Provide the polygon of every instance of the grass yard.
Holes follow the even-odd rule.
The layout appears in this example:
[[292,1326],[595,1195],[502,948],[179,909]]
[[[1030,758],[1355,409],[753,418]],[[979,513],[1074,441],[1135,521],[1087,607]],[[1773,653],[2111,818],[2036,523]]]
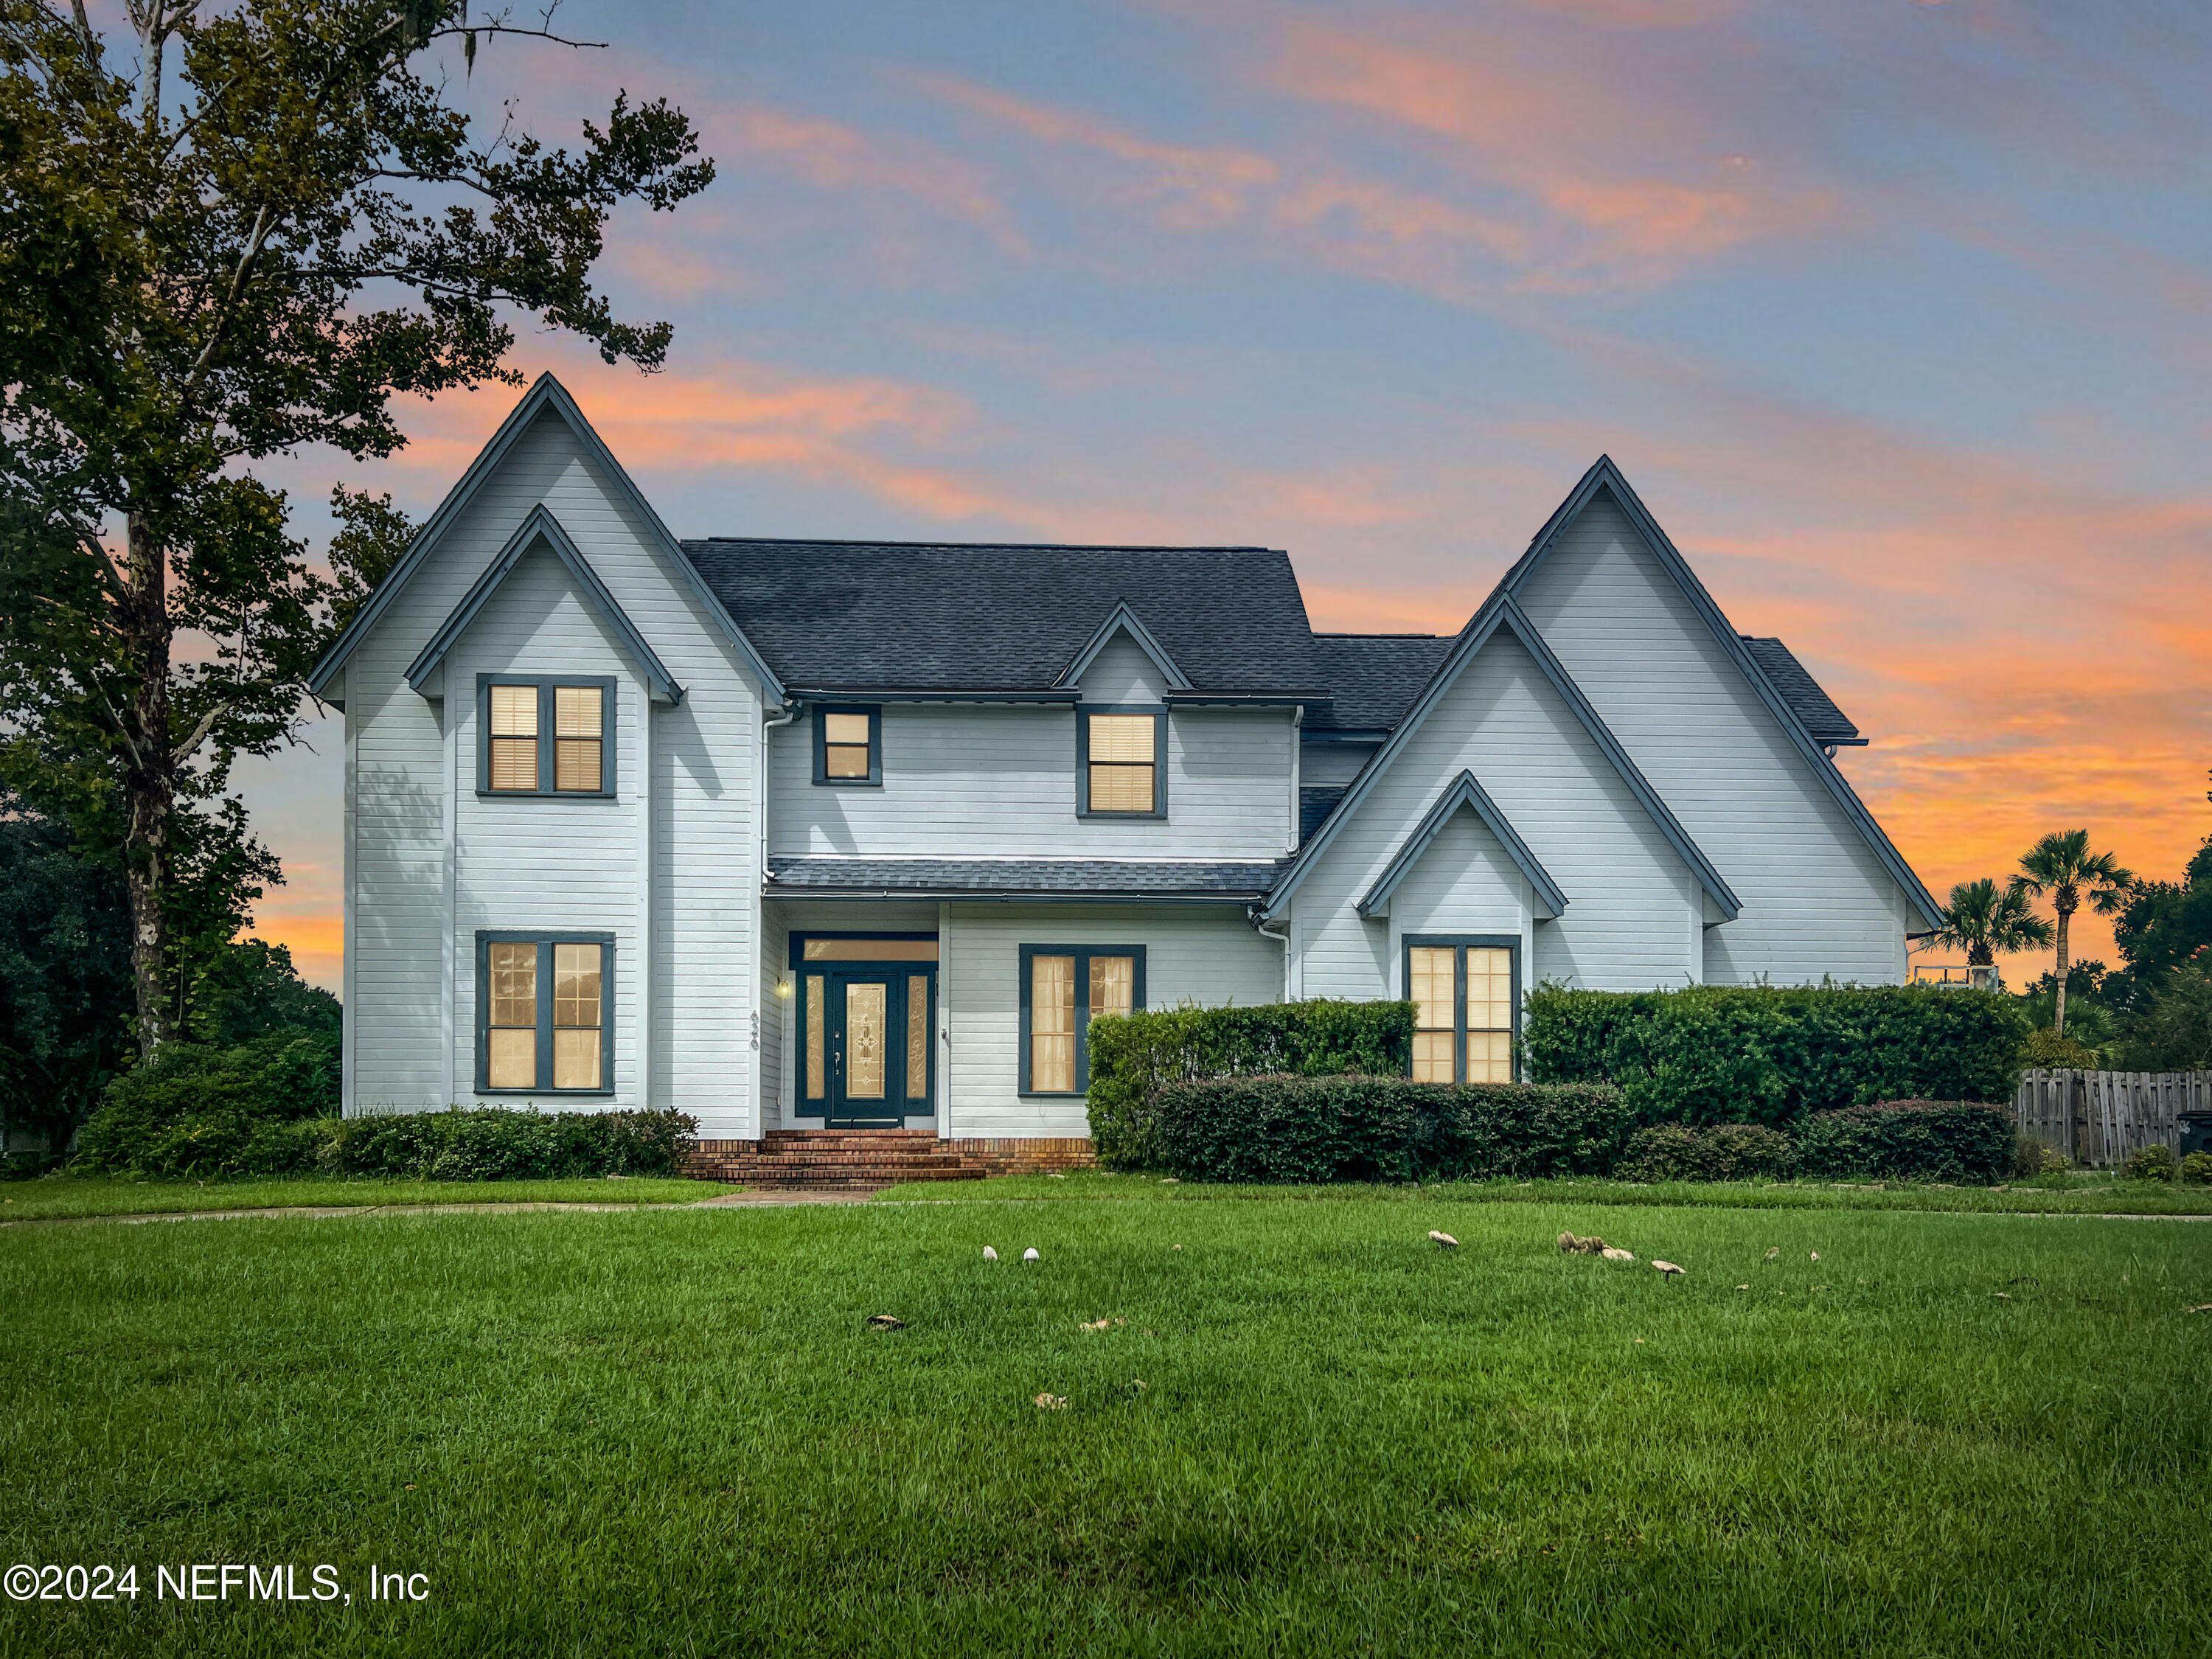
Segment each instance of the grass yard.
[[627,1178],[471,1182],[353,1179],[277,1178],[200,1182],[141,1182],[126,1179],[64,1176],[0,1184],[0,1224],[43,1218],[258,1209],[282,1206],[374,1207],[397,1205],[568,1202],[660,1204],[694,1202],[737,1188],[690,1180]]
[[2212,1187],[2136,1180],[2109,1171],[2078,1171],[1996,1188],[1892,1182],[1735,1182],[1640,1183],[1598,1179],[1449,1182],[1418,1187],[1207,1185],[1092,1170],[964,1183],[913,1183],[885,1191],[877,1201],[991,1203],[1016,1200],[1196,1201],[1353,1201],[1455,1205],[1491,1203],[1790,1210],[1871,1210],[1972,1213],[2212,1216]]
[[[1798,1210],[1465,1202],[1450,1194],[1135,1203],[1075,1192],[1055,1202],[237,1222],[220,1227],[16,1228],[5,1233],[0,1562],[137,1565],[137,1601],[0,1603],[0,1652],[61,1653],[1457,1654],[2202,1655],[2212,1644],[2212,1227],[2185,1224]],[[353,1602],[155,1601],[155,1563],[294,1564],[300,1594],[327,1562]],[[1686,1278],[1556,1252],[1562,1227],[1682,1263]],[[422,1602],[368,1601],[369,1565],[425,1576]]]

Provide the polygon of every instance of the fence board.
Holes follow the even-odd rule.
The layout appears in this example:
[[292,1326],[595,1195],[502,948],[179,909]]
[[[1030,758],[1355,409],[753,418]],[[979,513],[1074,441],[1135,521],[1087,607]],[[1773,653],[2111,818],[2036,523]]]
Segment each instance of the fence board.
[[2154,1143],[2179,1148],[2179,1116],[2184,1112],[2212,1110],[2212,1071],[2173,1073],[2036,1069],[2024,1073],[2013,1107],[2019,1130],[2057,1148],[2079,1164],[2118,1164],[2133,1152]]

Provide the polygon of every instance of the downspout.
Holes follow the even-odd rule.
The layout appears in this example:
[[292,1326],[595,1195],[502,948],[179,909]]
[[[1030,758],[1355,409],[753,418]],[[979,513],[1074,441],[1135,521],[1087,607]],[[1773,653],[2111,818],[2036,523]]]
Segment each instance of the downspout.
[[1266,937],[1278,940],[1283,947],[1282,996],[1285,1002],[1291,1000],[1291,939],[1287,932],[1275,932],[1267,927],[1263,910],[1255,905],[1250,914],[1250,919],[1257,932]]

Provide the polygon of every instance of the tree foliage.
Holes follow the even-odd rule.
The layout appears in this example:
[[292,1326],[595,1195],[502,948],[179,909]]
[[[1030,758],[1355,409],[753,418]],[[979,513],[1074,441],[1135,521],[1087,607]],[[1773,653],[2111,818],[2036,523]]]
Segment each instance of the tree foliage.
[[2011,878],[2012,891],[2022,896],[2050,896],[2056,916],[2056,993],[2053,1029],[2062,1035],[2065,1033],[2070,922],[2074,915],[2085,898],[2099,914],[2112,915],[2120,909],[2134,879],[2132,872],[2119,866],[2113,854],[2091,852],[2087,830],[2046,833],[2021,860],[2021,872]]
[[1984,878],[1954,885],[1944,911],[1942,927],[1933,934],[1933,942],[1942,947],[1966,950],[1970,966],[1991,966],[1996,951],[2009,953],[2050,945],[2054,936],[2051,925],[2032,913],[2025,892],[2016,885],[2000,890],[1994,878]]
[[174,1029],[171,884],[194,853],[180,815],[221,799],[234,757],[273,752],[293,735],[307,670],[388,561],[405,527],[386,501],[340,496],[344,528],[326,576],[287,531],[287,501],[251,470],[264,459],[322,445],[356,461],[387,457],[404,442],[392,400],[520,378],[506,367],[517,316],[585,337],[607,361],[659,367],[670,327],[620,320],[592,282],[611,213],[623,203],[670,210],[711,180],[689,119],[667,104],[617,95],[605,124],[585,123],[579,149],[550,148],[507,119],[486,135],[448,100],[441,42],[463,45],[472,70],[479,39],[550,32],[466,18],[461,0],[270,0],[217,13],[192,0],[125,0],[132,39],[107,40],[79,6],[0,0],[0,719],[16,736],[0,759],[25,792],[86,814],[106,795],[130,889],[138,1036],[148,1053]]

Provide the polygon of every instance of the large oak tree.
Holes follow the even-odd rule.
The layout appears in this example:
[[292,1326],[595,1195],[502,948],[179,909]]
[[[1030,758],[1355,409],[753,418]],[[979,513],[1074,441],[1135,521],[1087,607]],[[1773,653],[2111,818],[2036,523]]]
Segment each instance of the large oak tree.
[[109,799],[128,883],[138,1040],[148,1054],[175,1029],[163,979],[181,825],[220,793],[235,756],[272,752],[297,729],[306,670],[391,556],[397,521],[363,497],[340,497],[349,534],[325,576],[287,530],[286,503],[252,464],[319,445],[357,460],[386,457],[404,442],[392,400],[521,378],[505,366],[518,317],[587,337],[607,361],[659,367],[671,329],[620,321],[592,280],[613,210],[624,201],[670,210],[713,178],[688,118],[665,102],[616,98],[605,125],[586,123],[576,150],[546,147],[507,120],[484,135],[448,99],[452,49],[474,70],[480,43],[513,34],[556,41],[552,28],[465,15],[465,0],[125,0],[131,38],[104,38],[82,6],[0,0],[0,489],[15,533],[0,537],[0,710],[8,776],[41,805]]

